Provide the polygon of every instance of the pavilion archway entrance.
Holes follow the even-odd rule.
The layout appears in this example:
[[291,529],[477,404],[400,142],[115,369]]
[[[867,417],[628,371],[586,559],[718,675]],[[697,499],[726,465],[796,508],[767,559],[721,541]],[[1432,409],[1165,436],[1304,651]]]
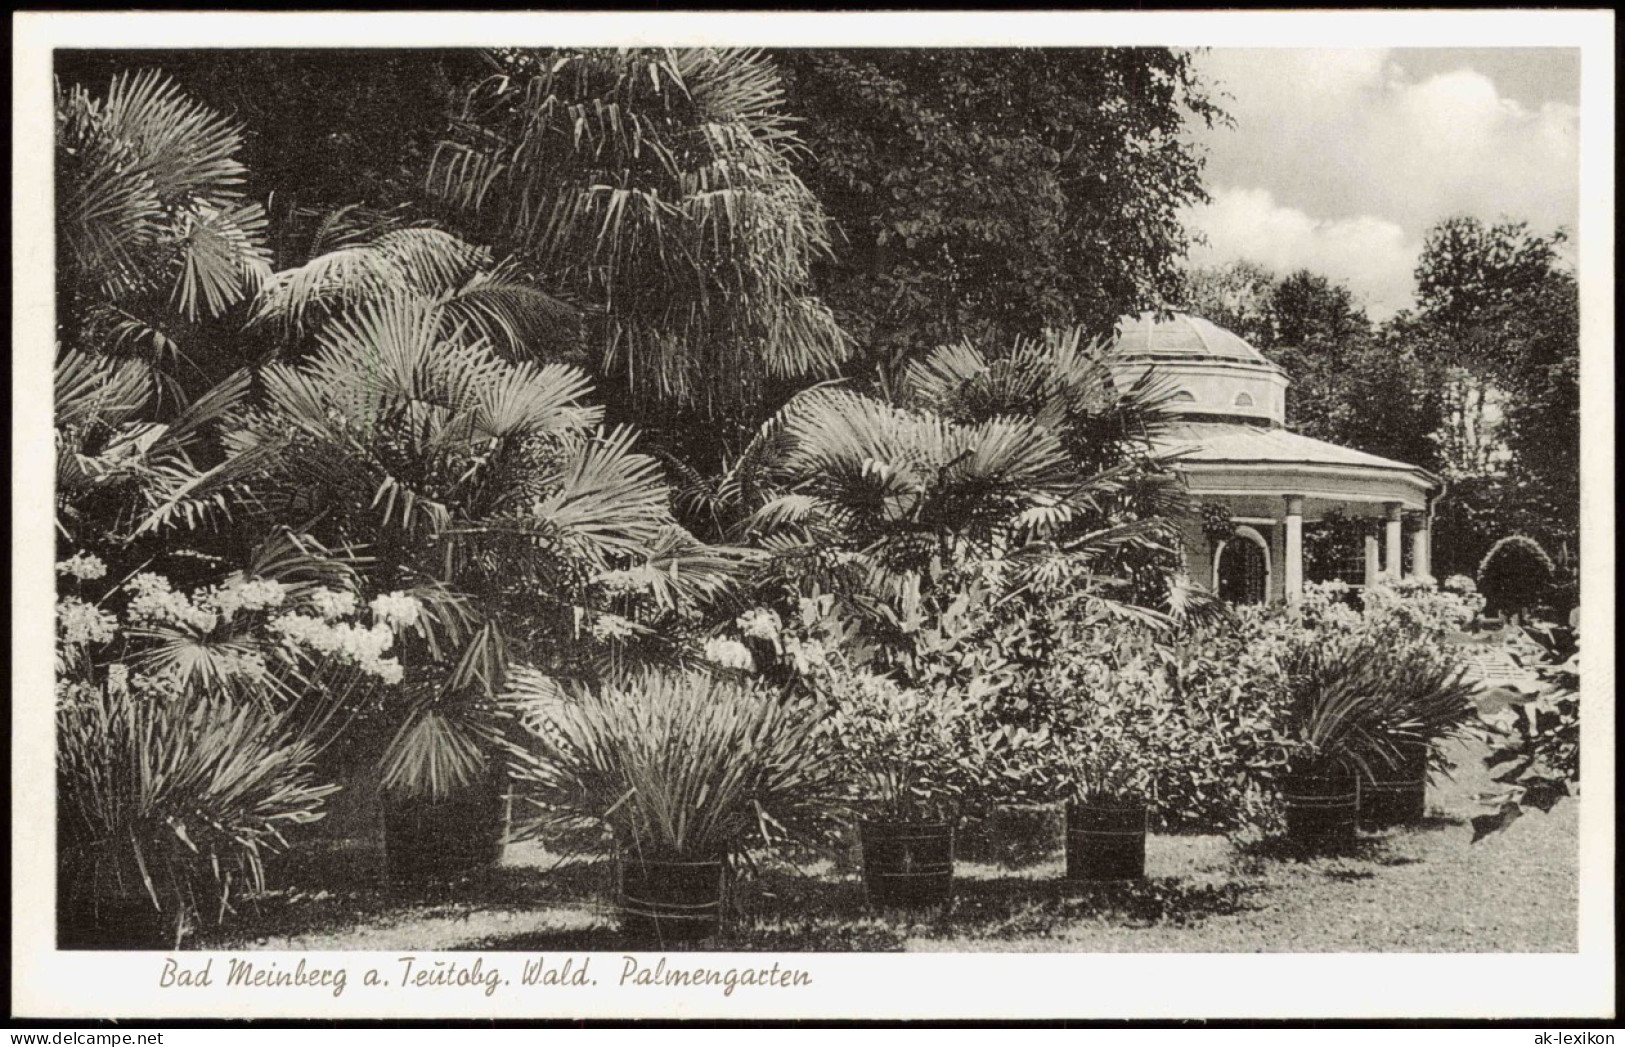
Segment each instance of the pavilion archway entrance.
[[1216,589],[1220,597],[1230,603],[1238,605],[1262,604],[1268,600],[1270,572],[1268,545],[1260,534],[1250,528],[1240,528],[1236,535],[1220,544],[1215,552]]

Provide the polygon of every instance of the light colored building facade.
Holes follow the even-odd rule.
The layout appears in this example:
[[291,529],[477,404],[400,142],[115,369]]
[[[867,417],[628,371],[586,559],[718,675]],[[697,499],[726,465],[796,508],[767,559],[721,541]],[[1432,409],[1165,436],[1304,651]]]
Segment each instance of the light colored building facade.
[[1114,379],[1121,388],[1146,379],[1166,394],[1175,422],[1157,439],[1156,453],[1172,455],[1196,502],[1226,508],[1236,528],[1229,537],[1210,539],[1199,517],[1181,524],[1186,565],[1191,577],[1234,602],[1295,602],[1304,583],[1303,530],[1336,510],[1347,518],[1369,521],[1364,541],[1363,584],[1397,576],[1405,567],[1405,543],[1409,543],[1409,574],[1430,574],[1432,511],[1443,491],[1443,480],[1424,469],[1300,435],[1286,428],[1288,375],[1243,339],[1200,318],[1182,314],[1161,320],[1148,313],[1123,319],[1111,356]]

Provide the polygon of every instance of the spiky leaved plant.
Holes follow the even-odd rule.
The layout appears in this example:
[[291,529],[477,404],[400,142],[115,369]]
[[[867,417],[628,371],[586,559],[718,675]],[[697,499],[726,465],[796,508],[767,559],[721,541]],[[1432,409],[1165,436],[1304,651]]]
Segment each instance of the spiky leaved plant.
[[372,560],[367,573],[372,585],[413,596],[423,608],[403,652],[405,710],[383,752],[382,784],[400,798],[436,800],[485,780],[503,722],[497,702],[509,659],[552,658],[579,672],[593,671],[580,640],[607,611],[606,585],[646,591],[652,604],[691,603],[718,590],[743,558],[694,542],[674,526],[658,464],[634,449],[635,432],[600,429],[601,409],[588,403],[588,378],[572,366],[507,360],[475,326],[456,319],[447,302],[401,290],[372,299],[363,288],[349,291],[355,302],[318,327],[315,352],[297,366],[278,364],[264,370],[267,405],[238,436],[243,446],[285,445],[260,485],[263,503],[279,516],[315,515],[330,542],[364,544]]
[[1469,679],[1463,667],[1437,651],[1419,645],[1393,653],[1381,662],[1390,699],[1386,704],[1388,718],[1382,729],[1387,736],[1397,742],[1431,745],[1458,735],[1476,716],[1477,710],[1474,698],[1481,686]]
[[263,887],[265,856],[287,846],[286,831],[320,818],[322,801],[338,787],[317,782],[311,766],[318,745],[309,733],[294,729],[288,715],[257,701],[222,697],[210,701],[168,691],[162,679],[145,689],[105,678],[60,687],[57,707],[58,859],[59,890],[65,901],[63,920],[89,923],[91,936],[117,932],[108,925],[129,912],[105,907],[121,898],[159,915],[169,928],[166,941],[143,942],[150,947],[177,944],[193,916],[224,917],[235,894]]
[[1399,766],[1403,747],[1413,744],[1431,744],[1461,731],[1476,712],[1472,699],[1477,690],[1460,667],[1425,645],[1396,646],[1389,637],[1370,633],[1337,635],[1308,632],[1296,638],[1283,658],[1288,697],[1284,718],[1286,735],[1298,752],[1292,761],[1298,770],[1340,767],[1357,770],[1369,780],[1381,769]]
[[1397,764],[1399,753],[1395,738],[1387,731],[1397,715],[1398,697],[1387,646],[1370,637],[1335,638],[1311,633],[1297,641],[1283,658],[1288,701],[1283,712],[1283,736],[1291,750],[1288,763],[1296,773],[1321,775],[1355,772],[1372,779],[1375,767]]
[[833,830],[840,809],[841,781],[821,732],[821,708],[808,697],[697,671],[649,671],[598,687],[565,693],[544,677],[517,672],[510,697],[531,707],[529,743],[517,758],[516,779],[527,801],[519,826],[519,837],[548,837],[585,828],[606,829],[623,853],[646,860],[731,860],[790,839],[817,841]]

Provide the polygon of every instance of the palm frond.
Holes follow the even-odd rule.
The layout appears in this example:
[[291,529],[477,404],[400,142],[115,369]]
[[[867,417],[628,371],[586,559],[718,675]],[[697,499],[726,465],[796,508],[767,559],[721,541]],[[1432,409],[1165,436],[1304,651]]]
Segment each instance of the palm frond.
[[92,424],[115,427],[143,409],[151,399],[153,391],[150,369],[144,362],[137,360],[119,360],[82,353],[70,347],[59,346],[54,368],[54,421],[58,428]]
[[596,331],[602,369],[624,380],[635,394],[710,404],[751,398],[767,377],[826,372],[846,357],[850,345],[828,309],[808,295],[813,260],[828,251],[828,235],[818,202],[794,173],[794,136],[777,107],[776,72],[763,55],[699,49],[682,51],[569,51],[552,54],[505,52],[497,59],[509,69],[470,90],[451,136],[436,147],[427,180],[428,191],[491,242],[501,243],[606,312]]
[[563,536],[601,565],[616,555],[637,556],[658,541],[664,528],[671,522],[666,491],[657,460],[631,450],[637,434],[625,426],[583,441],[558,472],[555,489],[530,507],[529,521],[552,534]]
[[706,606],[736,588],[753,568],[760,565],[764,557],[759,551],[747,548],[706,545],[677,526],[666,526],[649,550],[646,559],[634,567],[607,573],[596,579],[601,583],[614,581],[632,583],[646,591],[657,608],[666,612]]
[[185,95],[176,83],[156,70],[115,76],[104,99],[96,102],[81,88],[58,92],[58,225],[66,250],[66,271],[94,284],[98,295],[109,301],[167,286],[169,298],[183,316],[218,315],[251,293],[268,268],[263,210],[242,197],[241,131],[235,124]]
[[402,723],[386,748],[380,767],[380,786],[387,791],[400,796],[442,799],[457,791],[474,785],[489,766],[489,752],[495,738],[484,720],[463,713],[461,706],[424,706]]

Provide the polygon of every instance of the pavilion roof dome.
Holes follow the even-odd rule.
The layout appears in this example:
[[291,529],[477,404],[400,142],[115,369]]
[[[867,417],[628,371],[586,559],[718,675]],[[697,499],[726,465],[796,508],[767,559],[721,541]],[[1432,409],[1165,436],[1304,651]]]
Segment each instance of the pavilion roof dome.
[[1200,317],[1179,312],[1159,321],[1155,313],[1147,311],[1136,315],[1124,316],[1120,321],[1113,349],[1118,358],[1175,361],[1215,360],[1244,362],[1275,368],[1274,364],[1243,338]]

